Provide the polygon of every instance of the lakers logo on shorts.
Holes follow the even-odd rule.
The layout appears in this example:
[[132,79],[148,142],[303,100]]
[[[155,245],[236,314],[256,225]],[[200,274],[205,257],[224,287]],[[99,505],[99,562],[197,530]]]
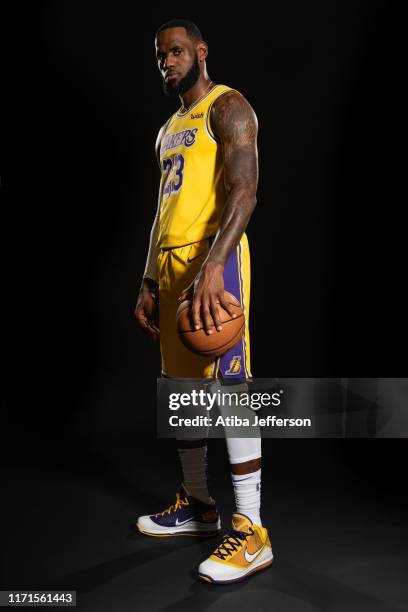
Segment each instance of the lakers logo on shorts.
[[227,375],[238,374],[241,370],[241,356],[234,356],[231,360],[229,365],[229,369],[224,373]]

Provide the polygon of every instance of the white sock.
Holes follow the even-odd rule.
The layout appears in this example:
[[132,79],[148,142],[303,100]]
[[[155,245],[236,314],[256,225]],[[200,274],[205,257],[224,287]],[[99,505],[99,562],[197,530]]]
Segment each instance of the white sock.
[[260,515],[261,480],[261,468],[258,471],[248,474],[236,475],[231,473],[234,490],[236,505],[236,512],[243,514],[250,518],[255,525],[262,525]]
[[183,472],[183,483],[191,496],[205,503],[213,503],[214,500],[209,496],[207,480],[207,445],[196,448],[179,448],[178,450]]

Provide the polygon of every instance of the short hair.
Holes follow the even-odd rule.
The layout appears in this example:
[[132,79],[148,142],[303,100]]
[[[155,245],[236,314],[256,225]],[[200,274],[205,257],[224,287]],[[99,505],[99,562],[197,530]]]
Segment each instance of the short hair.
[[184,27],[186,31],[189,38],[195,42],[199,42],[203,40],[201,32],[195,23],[189,20],[183,19],[174,19],[167,22],[160,26],[156,32],[155,36],[156,38],[161,31],[171,28],[180,27]]

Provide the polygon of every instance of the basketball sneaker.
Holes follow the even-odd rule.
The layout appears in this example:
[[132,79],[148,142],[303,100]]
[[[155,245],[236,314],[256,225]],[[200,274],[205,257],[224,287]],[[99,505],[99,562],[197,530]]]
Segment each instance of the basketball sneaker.
[[161,537],[178,536],[182,535],[195,536],[212,536],[217,534],[221,528],[221,524],[219,514],[214,503],[210,504],[205,503],[189,495],[183,484],[180,491],[176,495],[176,499],[175,503],[165,510],[157,514],[141,516],[137,520],[136,525],[140,532],[147,535]]
[[266,528],[255,524],[245,515],[237,513],[232,515],[232,529],[227,532],[222,542],[210,557],[201,563],[198,569],[199,578],[212,583],[231,583],[241,580],[251,574],[267,567],[273,563],[273,557],[270,539]]

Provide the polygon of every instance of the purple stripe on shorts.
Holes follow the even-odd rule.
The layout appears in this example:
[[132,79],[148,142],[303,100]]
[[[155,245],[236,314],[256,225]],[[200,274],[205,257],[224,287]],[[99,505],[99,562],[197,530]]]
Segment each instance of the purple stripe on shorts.
[[[234,347],[221,356],[220,360],[219,375],[223,378],[245,378],[245,356],[243,348],[243,341],[241,338]],[[224,268],[224,289],[232,294],[241,302],[241,306],[243,306],[240,297],[240,284],[239,277],[240,271],[239,267],[240,263],[237,254],[239,249],[235,248],[231,254]]]

